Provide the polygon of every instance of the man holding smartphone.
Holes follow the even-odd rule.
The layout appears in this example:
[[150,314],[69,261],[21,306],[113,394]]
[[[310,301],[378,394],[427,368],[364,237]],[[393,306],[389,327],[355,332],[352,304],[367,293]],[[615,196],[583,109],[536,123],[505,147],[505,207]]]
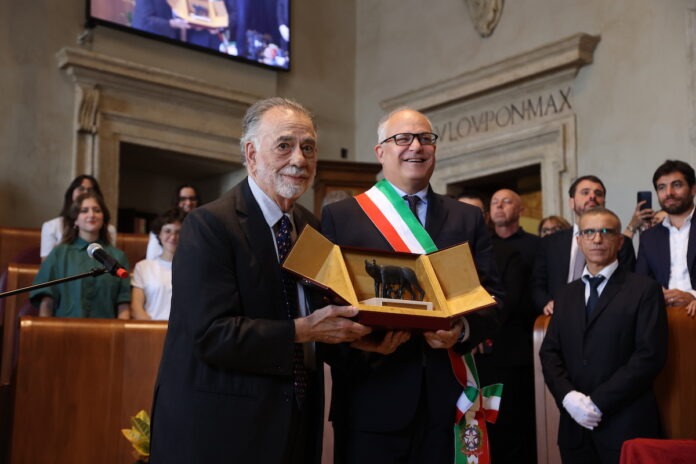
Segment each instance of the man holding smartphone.
[[692,317],[696,316],[696,228],[691,227],[694,210],[694,195],[696,195],[696,176],[692,167],[683,161],[675,160],[667,160],[654,172],[653,181],[660,205],[668,215],[661,223],[643,233],[641,237],[636,268],[636,272],[653,278],[661,284],[666,305],[687,307],[688,314]]

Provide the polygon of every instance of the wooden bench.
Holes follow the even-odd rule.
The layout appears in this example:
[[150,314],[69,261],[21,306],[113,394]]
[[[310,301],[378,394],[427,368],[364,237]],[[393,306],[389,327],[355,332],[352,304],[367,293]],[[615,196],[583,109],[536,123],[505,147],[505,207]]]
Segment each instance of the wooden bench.
[[[668,439],[693,439],[696,435],[696,417],[693,413],[696,409],[696,363],[693,358],[696,351],[696,319],[690,318],[683,307],[667,307],[669,329],[668,356],[665,368],[658,376],[654,385],[661,416],[662,424]],[[535,322],[533,335],[534,351],[536,421],[538,464],[553,464],[561,462],[557,442],[557,433],[560,414],[553,397],[544,382],[538,353],[550,320],[550,316],[539,316]]]
[[49,462],[56,464],[83,462],[132,464],[134,460],[131,446],[119,431],[123,428],[130,428],[129,418],[141,410],[150,412],[153,390],[168,323],[160,321],[125,321],[113,319],[74,319],[25,317],[21,322],[10,452],[10,463]]

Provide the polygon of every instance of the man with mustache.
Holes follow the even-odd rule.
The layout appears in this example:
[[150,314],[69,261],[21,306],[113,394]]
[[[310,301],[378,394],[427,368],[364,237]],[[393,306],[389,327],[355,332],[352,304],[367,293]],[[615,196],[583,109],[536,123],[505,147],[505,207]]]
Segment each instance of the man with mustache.
[[[582,251],[574,238],[578,234],[579,228],[577,222],[582,214],[591,208],[605,205],[606,190],[602,181],[594,175],[586,175],[576,179],[569,188],[569,208],[574,211],[576,220],[572,229],[562,231],[543,238],[540,242],[539,250],[535,260],[532,275],[532,298],[537,310],[547,315],[553,314],[555,294],[568,283],[580,278],[585,261]],[[624,240],[618,255],[620,263],[627,269],[633,271],[635,264],[635,254],[632,243],[628,240]]]
[[217,200],[193,210],[185,220],[173,265],[173,294],[169,326],[155,391],[152,419],[151,463],[318,463],[321,455],[322,401],[321,361],[316,359],[316,349],[323,343],[353,342],[371,330],[348,319],[358,313],[353,307],[326,306],[311,313],[310,296],[280,266],[293,241],[307,224],[319,226],[309,211],[294,203],[311,184],[316,169],[317,139],[314,120],[306,109],[292,100],[272,98],[253,103],[242,120],[241,146],[249,176]]
[[667,160],[654,172],[653,183],[661,208],[667,213],[667,217],[659,224],[641,233],[636,272],[654,278],[662,285],[665,303],[670,306],[686,306],[690,317],[696,317],[696,228],[691,227],[694,210],[694,195],[696,195],[696,181],[693,167],[684,162],[677,160]]
[[[360,339],[350,346],[341,346],[331,361],[334,388],[331,409],[335,432],[335,458],[337,463],[450,463],[454,461],[454,436],[455,406],[462,389],[453,373],[447,350],[453,347],[460,355],[493,333],[498,323],[499,311],[496,307],[478,311],[454,322],[449,330],[415,332],[391,331]],[[364,194],[328,205],[322,211],[322,232],[337,245],[394,251],[393,242],[371,215],[363,207],[366,194],[383,214],[389,214],[384,199],[399,216],[384,216],[386,223],[406,225],[409,231],[427,236],[439,250],[468,240],[476,263],[482,285],[500,300],[502,292],[493,261],[491,241],[480,209],[433,192],[428,183],[434,170],[437,137],[428,118],[420,112],[406,108],[400,108],[385,116],[378,125],[378,142],[374,149],[377,159],[382,165],[385,179]],[[456,267],[451,272],[464,272]]]
[[620,220],[614,213],[600,206],[586,211],[579,220],[579,233],[576,239],[586,261],[581,278],[565,286],[556,295],[556,308],[539,352],[545,381],[561,412],[558,433],[558,444],[564,464],[586,463],[619,464],[622,442],[636,438],[658,438],[661,430],[656,398],[651,385],[666,362],[668,329],[664,304],[659,285],[654,280],[628,271],[617,259],[622,242],[628,241],[621,233]]

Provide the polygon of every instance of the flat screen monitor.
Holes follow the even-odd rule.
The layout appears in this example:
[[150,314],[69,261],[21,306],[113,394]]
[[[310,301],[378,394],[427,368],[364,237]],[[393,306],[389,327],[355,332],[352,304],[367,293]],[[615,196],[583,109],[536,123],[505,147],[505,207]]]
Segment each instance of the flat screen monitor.
[[87,15],[89,25],[101,24],[193,48],[226,57],[280,70],[290,70],[290,47],[289,0],[87,0]]

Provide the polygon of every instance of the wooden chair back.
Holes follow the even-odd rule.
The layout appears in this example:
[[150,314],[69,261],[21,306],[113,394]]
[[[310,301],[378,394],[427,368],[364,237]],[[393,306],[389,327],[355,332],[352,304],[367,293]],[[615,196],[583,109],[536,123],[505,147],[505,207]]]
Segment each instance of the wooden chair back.
[[138,234],[124,233],[118,232],[115,246],[127,255],[131,272],[134,268],[136,263],[146,258],[147,245],[149,238],[149,234]]
[[0,227],[0,274],[6,268],[11,261],[25,250],[33,248],[39,248],[41,240],[41,233],[39,229],[14,228],[4,227]]

